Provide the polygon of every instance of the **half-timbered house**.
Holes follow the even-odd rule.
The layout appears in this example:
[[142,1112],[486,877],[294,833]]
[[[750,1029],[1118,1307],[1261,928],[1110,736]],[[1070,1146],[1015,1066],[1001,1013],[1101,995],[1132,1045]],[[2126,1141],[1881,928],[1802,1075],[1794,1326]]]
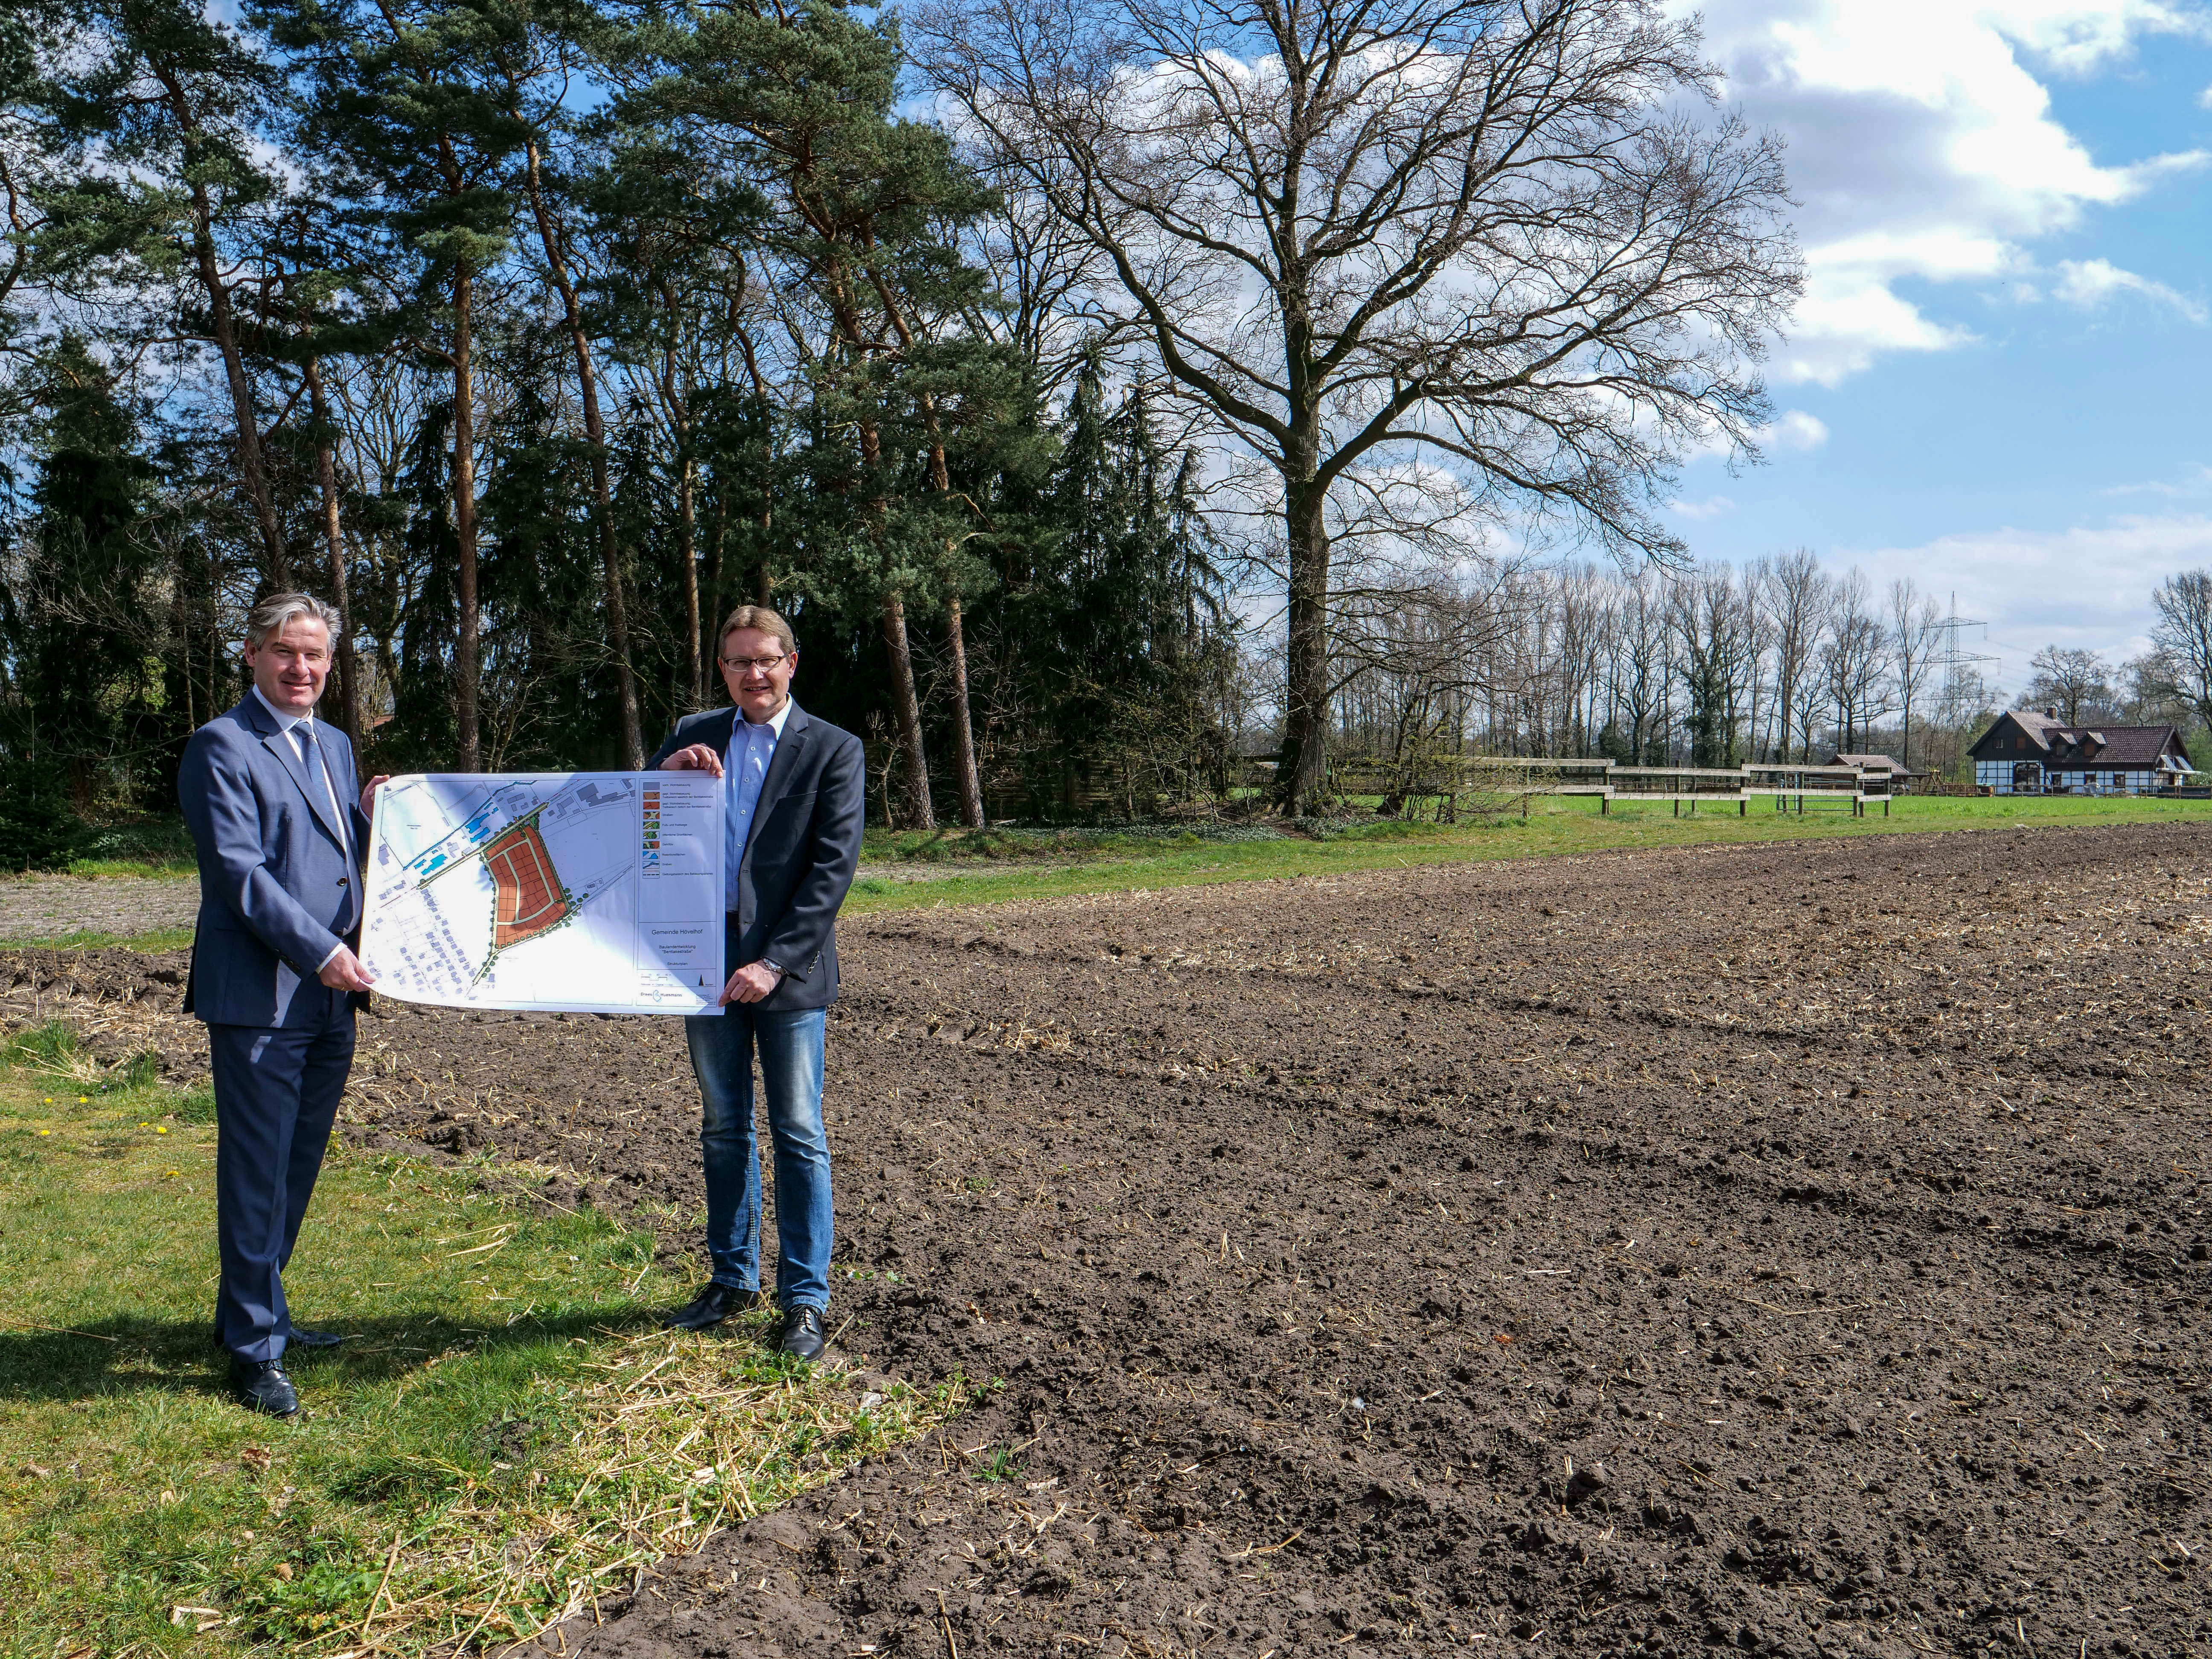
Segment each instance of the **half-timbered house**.
[[1970,749],[1977,782],[1999,794],[2087,793],[2154,793],[2178,787],[2195,771],[2176,727],[2171,726],[2066,725],[2051,710],[2010,710],[2002,714]]

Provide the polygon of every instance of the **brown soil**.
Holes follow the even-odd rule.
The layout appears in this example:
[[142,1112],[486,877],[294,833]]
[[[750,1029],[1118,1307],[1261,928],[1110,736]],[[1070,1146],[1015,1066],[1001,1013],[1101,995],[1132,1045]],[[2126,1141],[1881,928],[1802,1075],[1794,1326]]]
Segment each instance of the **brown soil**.
[[196,878],[82,877],[65,875],[0,875],[0,947],[15,939],[57,937],[83,931],[131,936],[163,929],[191,927],[198,912],[198,890]]
[[[665,1567],[630,1601],[546,1638],[547,1651],[675,1659],[777,1655],[1607,1653],[2207,1655],[2208,1255],[2202,952],[2212,933],[2212,858],[2199,831],[2158,827],[1948,835],[1473,866],[871,919],[845,930],[852,981],[831,1026],[830,1102],[840,1183],[842,1347],[889,1372],[983,1382],[987,1398],[945,1431]],[[364,1030],[352,1134],[563,1165],[552,1195],[696,1215],[696,1099],[672,1022],[433,1014],[392,1006]],[[7,1003],[171,989],[120,954],[77,964],[21,956]]]

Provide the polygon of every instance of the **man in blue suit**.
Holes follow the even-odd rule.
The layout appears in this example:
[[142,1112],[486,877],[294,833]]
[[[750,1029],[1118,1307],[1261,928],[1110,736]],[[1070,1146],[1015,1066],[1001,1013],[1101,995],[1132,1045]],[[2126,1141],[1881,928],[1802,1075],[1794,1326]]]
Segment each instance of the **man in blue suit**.
[[355,1049],[355,1012],[371,983],[349,943],[359,929],[368,812],[379,777],[356,795],[354,756],[346,736],[313,718],[331,666],[337,612],[313,597],[291,592],[268,599],[251,613],[244,654],[254,684],[242,702],[194,733],[179,772],[179,797],[196,846],[202,894],[185,1007],[208,1024],[217,1113],[217,1209],[221,1268],[215,1335],[230,1355],[230,1383],[243,1405],[283,1417],[297,1411],[297,1394],[282,1363],[288,1348],[334,1346],[343,1339],[292,1324],[282,1283],[321,1163]]
[[684,719],[647,764],[654,769],[704,770],[725,780],[726,962],[734,966],[716,1013],[687,1019],[688,1047],[702,1095],[702,1139],[712,1280],[667,1322],[688,1330],[709,1328],[758,1302],[762,1186],[756,1144],[752,1055],[757,1048],[774,1151],[779,1257],[776,1279],[779,1349],[810,1364],[823,1352],[833,1228],[830,1159],[821,1108],[826,1009],[839,990],[835,920],[855,872],[865,818],[865,763],[858,738],[806,714],[788,696],[799,653],[788,623],[767,606],[741,605],[722,629],[720,666],[734,705]]

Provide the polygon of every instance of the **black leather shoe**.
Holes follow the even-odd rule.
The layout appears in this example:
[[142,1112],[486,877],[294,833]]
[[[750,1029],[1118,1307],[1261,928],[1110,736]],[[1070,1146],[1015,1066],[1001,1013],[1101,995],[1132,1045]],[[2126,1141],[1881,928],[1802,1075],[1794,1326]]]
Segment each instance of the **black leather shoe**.
[[664,1328],[693,1330],[707,1329],[759,1305],[762,1293],[757,1289],[710,1283],[689,1304],[665,1318]]
[[233,1358],[228,1377],[234,1395],[240,1404],[251,1410],[278,1417],[290,1417],[300,1408],[295,1389],[279,1361],[255,1361]]
[[787,1310],[781,1322],[777,1343],[779,1351],[809,1364],[819,1358],[825,1347],[823,1310],[803,1304]]

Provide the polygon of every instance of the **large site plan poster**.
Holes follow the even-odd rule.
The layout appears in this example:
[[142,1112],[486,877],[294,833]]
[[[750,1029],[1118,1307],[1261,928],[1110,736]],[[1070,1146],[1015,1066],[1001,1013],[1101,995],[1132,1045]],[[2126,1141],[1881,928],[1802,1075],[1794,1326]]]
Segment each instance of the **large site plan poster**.
[[723,982],[723,791],[720,781],[699,772],[410,775],[389,780],[375,795],[362,956],[380,991],[410,1000],[477,1008],[683,1014],[716,1012]]

